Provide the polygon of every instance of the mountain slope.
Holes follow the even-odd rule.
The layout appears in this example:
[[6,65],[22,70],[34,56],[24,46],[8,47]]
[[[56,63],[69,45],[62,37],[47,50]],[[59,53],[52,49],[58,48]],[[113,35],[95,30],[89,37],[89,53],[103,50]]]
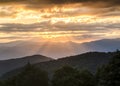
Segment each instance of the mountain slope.
[[29,62],[32,64],[39,63],[39,62],[43,62],[52,60],[53,59],[40,55],[32,55],[34,56],[29,56],[21,58],[15,59],[6,60],[0,61],[0,75],[1,75],[7,72],[15,69],[23,66]]
[[90,53],[85,53],[80,55],[72,56],[60,59],[47,62],[44,62],[36,64],[36,66],[40,67],[40,68],[49,72],[54,71],[54,70],[59,68],[60,67],[65,65],[69,65],[80,69],[87,69],[91,71],[91,72],[95,72],[97,68],[98,67],[104,64],[107,64],[109,60],[114,54],[101,52],[88,52]]
[[[48,72],[50,76],[51,76],[54,71],[59,68],[65,65],[69,65],[79,69],[81,70],[83,69],[87,69],[92,72],[94,73],[98,67],[102,66],[103,64],[107,64],[110,59],[114,54],[115,53],[111,53],[97,52],[88,52],[90,53],[86,53],[79,55],[68,57],[56,60],[55,60],[44,62],[38,63],[34,65],[37,66],[39,68]],[[17,69],[12,71],[11,71],[2,76],[2,80],[4,77],[4,79],[12,76],[18,73],[20,73],[18,72],[22,69],[20,68]]]

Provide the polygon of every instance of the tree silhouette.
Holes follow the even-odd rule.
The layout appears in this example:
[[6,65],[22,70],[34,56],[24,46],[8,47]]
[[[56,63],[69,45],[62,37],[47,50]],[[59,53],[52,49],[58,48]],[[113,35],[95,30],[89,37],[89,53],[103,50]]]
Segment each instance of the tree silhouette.
[[94,86],[94,84],[93,75],[88,71],[87,70],[79,72],[78,70],[69,66],[65,66],[61,68],[56,71],[53,77],[52,84],[52,86]]
[[120,53],[116,53],[118,54],[112,58],[108,65],[104,66],[100,69],[99,70],[97,73],[98,81],[98,85],[103,86],[120,86]]
[[48,76],[46,72],[39,69],[29,63],[23,68],[23,71],[19,74],[5,81],[5,86],[48,86]]
[[79,79],[81,82],[80,86],[95,86],[96,85],[95,80],[95,78],[93,74],[87,70],[82,70],[81,72],[80,70]]
[[56,71],[55,72],[54,77],[53,75],[52,86],[79,86],[79,81],[77,77],[79,73],[78,70],[77,70],[73,68],[68,66],[65,66],[61,68]]

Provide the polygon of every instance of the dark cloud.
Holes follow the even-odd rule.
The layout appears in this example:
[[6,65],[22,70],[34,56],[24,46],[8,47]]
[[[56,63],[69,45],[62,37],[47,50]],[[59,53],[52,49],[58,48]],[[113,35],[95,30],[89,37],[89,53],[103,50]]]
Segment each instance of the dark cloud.
[[41,5],[45,5],[45,4],[49,5],[56,4],[58,5],[63,4],[68,4],[79,3],[83,3],[84,5],[97,6],[95,7],[100,6],[114,6],[118,5],[119,7],[120,3],[120,0],[0,0],[1,5],[2,4],[9,3],[21,3],[30,5],[32,8],[32,6],[35,7],[33,6],[37,7],[41,7]]
[[[41,9],[43,8],[47,8],[49,13],[51,13],[51,15],[43,15],[42,17],[44,18],[59,17],[75,16],[85,14],[90,14],[102,16],[110,16],[112,15],[119,16],[120,12],[120,0],[0,0],[0,4],[8,4],[12,3],[13,5],[17,4],[16,5],[22,4],[23,7],[25,7],[25,9],[31,9],[36,10],[42,13],[45,13],[46,11],[46,9]],[[80,8],[83,6],[84,7],[88,7],[87,9],[91,10],[89,11],[85,11],[85,8],[84,11],[80,9],[75,11],[64,12],[60,11],[63,10],[61,9],[60,8],[68,4],[76,4],[74,3],[81,4],[76,6],[78,7],[72,7],[75,8]],[[1,12],[0,15],[1,17],[14,16],[15,16],[15,13],[8,13],[8,14],[4,12]],[[52,7],[56,6],[58,6],[56,7],[60,9],[58,9],[59,11],[60,12],[54,12],[52,8]],[[70,8],[68,7],[73,6],[71,5],[65,8]],[[111,13],[111,12],[115,12],[116,13]],[[94,10],[92,9],[93,7],[94,9]],[[81,5],[82,3],[82,6]],[[119,12],[116,12],[117,11]]]
[[[81,31],[96,32],[102,32],[102,34],[105,30],[105,32],[111,30],[115,29],[119,29],[120,27],[120,23],[115,23],[107,24],[109,23],[105,24],[101,23],[100,25],[100,23],[96,24],[98,23],[94,24],[85,24],[73,23],[69,23],[67,24],[59,22],[54,24],[51,24],[48,20],[48,22],[37,23],[31,24],[13,24],[15,23],[11,24],[1,24],[0,31],[1,32],[9,33],[10,32],[38,32],[53,31],[73,31],[74,34],[74,31]],[[79,35],[79,32],[78,33]]]
[[1,23],[2,27],[0,27],[0,32],[25,32],[36,31],[36,29],[42,27],[42,25],[36,24],[13,24],[15,23],[11,24],[13,23],[9,24],[10,23],[6,24],[2,24]]
[[3,4],[12,3],[16,3],[26,1],[28,0],[0,0],[0,3]]
[[50,3],[59,4],[57,5],[62,4],[69,4],[73,3],[71,4],[76,3],[82,3],[82,5],[92,7],[105,7],[118,6],[120,5],[120,0],[58,0],[60,1],[56,0],[49,0],[52,2]]

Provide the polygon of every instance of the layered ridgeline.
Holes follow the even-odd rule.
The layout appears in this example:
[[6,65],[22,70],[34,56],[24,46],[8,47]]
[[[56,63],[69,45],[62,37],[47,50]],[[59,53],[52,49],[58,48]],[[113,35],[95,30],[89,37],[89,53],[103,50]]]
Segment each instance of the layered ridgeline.
[[120,39],[105,39],[101,40],[95,41],[84,43],[80,44],[82,43],[68,42],[63,43],[61,42],[40,42],[32,40],[26,41],[18,41],[7,43],[1,43],[0,46],[0,59],[3,60],[1,59],[6,59],[17,58],[27,56],[39,54],[42,55],[49,57],[56,58],[66,57],[68,56],[81,54],[86,52],[97,51],[102,52],[115,51],[116,49],[120,49]]
[[31,64],[35,64],[36,63],[48,61],[52,60],[53,59],[40,55],[34,55],[32,56],[28,56],[20,58],[15,59],[3,60],[0,61],[0,76],[5,73],[9,71],[13,70],[17,68],[24,67],[22,66],[26,65],[26,63],[30,62]]
[[[96,72],[96,69],[104,64],[107,64],[110,58],[114,56],[113,55],[116,53],[112,53],[98,52],[88,52],[90,53],[85,53],[80,55],[72,56],[56,60],[49,61],[45,62],[42,62],[35,64],[37,67],[48,72],[50,76],[56,69],[57,69],[63,66],[67,65],[77,68],[81,70],[82,69],[87,69],[92,72],[94,72],[92,73]],[[20,72],[21,68],[16,68],[18,69],[13,70],[9,72],[8,72],[2,76],[2,79],[10,77]]]

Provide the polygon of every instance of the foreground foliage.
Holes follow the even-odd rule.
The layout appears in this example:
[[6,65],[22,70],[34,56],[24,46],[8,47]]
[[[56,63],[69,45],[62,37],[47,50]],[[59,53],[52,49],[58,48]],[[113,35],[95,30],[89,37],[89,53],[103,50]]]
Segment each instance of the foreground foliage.
[[39,69],[35,67],[28,63],[24,68],[24,69],[21,73],[16,76],[14,76],[14,77],[4,81],[3,85],[6,86],[48,86],[48,77],[46,72]]
[[98,86],[120,86],[120,53],[117,53],[117,55],[113,57],[109,63],[110,64],[108,64],[104,66],[98,70],[96,76],[98,80]]
[[56,71],[53,77],[52,84],[52,86],[94,86],[94,83],[93,76],[89,71],[85,70],[80,72],[76,69],[68,66],[65,66],[61,68]]
[[68,66],[66,66],[62,67],[55,71],[53,75],[51,80],[48,79],[48,74],[44,71],[37,68],[29,63],[23,68],[21,73],[17,74],[17,75],[6,80],[0,82],[0,86],[120,86],[120,52],[118,52],[117,51],[116,56],[113,57],[107,65],[105,65],[97,70],[96,74],[94,75],[90,72],[87,70],[79,70],[75,68]]

